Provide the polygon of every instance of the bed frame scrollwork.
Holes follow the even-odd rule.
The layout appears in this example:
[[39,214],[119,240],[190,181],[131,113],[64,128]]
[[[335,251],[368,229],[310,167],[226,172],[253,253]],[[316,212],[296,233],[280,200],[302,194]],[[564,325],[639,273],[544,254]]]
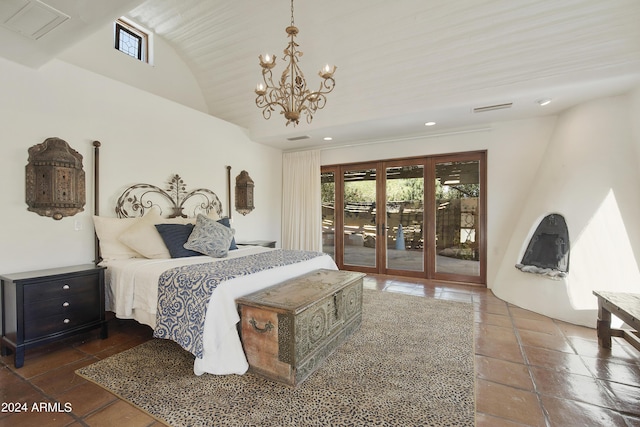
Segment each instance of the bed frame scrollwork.
[[151,184],[140,183],[130,186],[121,194],[116,203],[116,215],[121,218],[127,218],[143,216],[145,212],[154,207],[158,208],[162,216],[170,218],[181,217],[195,217],[199,213],[207,214],[214,211],[220,216],[222,215],[222,203],[214,192],[205,188],[198,188],[190,191],[186,191],[186,185],[183,180],[178,174],[174,174],[169,179],[165,190]]

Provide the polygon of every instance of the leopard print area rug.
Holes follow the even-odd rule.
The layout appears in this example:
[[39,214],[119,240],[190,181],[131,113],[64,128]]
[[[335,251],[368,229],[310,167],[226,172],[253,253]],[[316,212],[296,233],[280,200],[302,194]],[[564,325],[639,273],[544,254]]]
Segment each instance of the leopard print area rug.
[[475,426],[473,328],[474,324],[472,304],[368,290],[364,290],[363,325],[343,344],[304,382],[294,389],[249,374],[220,376],[210,375],[195,376],[193,372],[193,356],[171,341],[155,339],[81,369],[77,373],[143,410],[158,420],[172,426],[459,426]]

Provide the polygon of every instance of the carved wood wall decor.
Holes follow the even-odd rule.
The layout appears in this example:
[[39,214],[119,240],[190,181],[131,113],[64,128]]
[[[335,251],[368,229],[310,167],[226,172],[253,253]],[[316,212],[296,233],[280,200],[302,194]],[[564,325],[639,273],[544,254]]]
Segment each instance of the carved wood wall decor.
[[166,191],[154,185],[142,183],[133,185],[127,188],[117,200],[115,209],[118,217],[123,218],[139,217],[144,215],[147,210],[155,206],[159,209],[162,215],[170,218],[179,217],[196,217],[198,213],[206,214],[213,210],[222,217],[222,203],[214,192],[205,188],[198,188],[187,192],[185,183],[178,174],[173,174],[167,184]]
[[28,163],[26,167],[26,201],[29,211],[58,220],[66,216],[72,216],[84,210],[85,200],[85,175],[82,162],[83,157],[60,138],[47,138],[43,143],[28,148]]
[[250,177],[247,171],[243,170],[236,178],[235,195],[235,203],[236,211],[244,216],[251,212],[254,208],[254,182]]

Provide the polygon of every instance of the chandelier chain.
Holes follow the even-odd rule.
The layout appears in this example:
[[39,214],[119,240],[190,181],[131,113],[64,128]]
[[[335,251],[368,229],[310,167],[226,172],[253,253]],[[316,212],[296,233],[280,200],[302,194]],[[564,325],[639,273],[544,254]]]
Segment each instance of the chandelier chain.
[[291,0],[291,26],[295,26],[294,23],[294,7],[293,0]]

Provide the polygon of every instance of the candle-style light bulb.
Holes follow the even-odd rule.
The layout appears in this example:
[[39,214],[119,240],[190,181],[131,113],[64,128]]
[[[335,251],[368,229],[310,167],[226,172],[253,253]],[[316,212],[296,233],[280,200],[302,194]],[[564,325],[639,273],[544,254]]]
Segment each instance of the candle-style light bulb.
[[327,64],[320,70],[319,74],[321,77],[325,79],[332,78],[334,73],[337,67]]
[[265,69],[272,69],[275,65],[275,56],[269,54],[265,54],[259,56],[260,65]]

